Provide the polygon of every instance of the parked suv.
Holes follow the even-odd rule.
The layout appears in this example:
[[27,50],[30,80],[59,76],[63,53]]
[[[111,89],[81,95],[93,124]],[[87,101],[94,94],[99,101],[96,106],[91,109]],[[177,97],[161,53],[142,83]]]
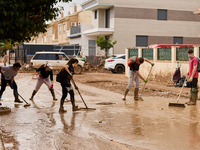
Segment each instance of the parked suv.
[[125,54],[116,54],[118,55],[113,55],[113,56],[105,60],[105,69],[110,70],[112,71],[110,72],[117,73],[121,73],[125,72],[125,61],[126,63],[125,58]]
[[[32,58],[30,62],[30,66],[32,66],[34,68],[38,68],[43,64],[47,63],[51,63],[53,67],[53,70],[58,70],[62,68],[68,61],[69,59],[67,55],[63,52],[50,52],[44,51],[46,52],[36,52],[34,56]],[[80,74],[82,72],[82,68],[83,68],[85,62],[81,61],[79,61],[79,63],[77,67],[73,69],[76,74]]]

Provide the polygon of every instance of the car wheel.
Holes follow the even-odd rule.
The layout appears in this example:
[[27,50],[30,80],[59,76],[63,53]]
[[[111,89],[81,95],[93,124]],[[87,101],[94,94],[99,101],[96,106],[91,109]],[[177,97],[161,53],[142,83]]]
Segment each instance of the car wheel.
[[125,70],[124,66],[122,65],[117,65],[115,68],[115,72],[119,73],[123,73]]
[[78,66],[74,68],[74,73],[76,74],[80,74],[82,70],[81,66]]

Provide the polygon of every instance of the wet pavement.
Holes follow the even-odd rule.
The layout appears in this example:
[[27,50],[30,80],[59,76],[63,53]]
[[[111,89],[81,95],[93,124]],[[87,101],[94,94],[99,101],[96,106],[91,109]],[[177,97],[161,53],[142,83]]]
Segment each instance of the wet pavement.
[[[81,93],[86,103],[89,108],[96,108],[96,110],[84,110],[72,113],[71,102],[65,102],[65,108],[68,112],[64,114],[58,114],[60,95],[56,92],[57,102],[53,101],[50,93],[44,84],[34,98],[34,103],[28,100],[36,84],[36,79],[32,79],[33,74],[19,74],[16,78],[19,92],[31,106],[25,108],[23,104],[14,104],[14,99],[12,94],[12,90],[8,87],[4,93],[1,101],[3,105],[11,108],[11,113],[0,116],[0,148],[19,150],[44,150],[48,149],[55,150],[75,149],[82,150],[153,150],[200,150],[200,123],[199,101],[196,106],[186,106],[186,108],[172,107],[167,107],[170,102],[176,102],[176,98],[172,99],[159,97],[143,97],[144,101],[133,101],[132,97],[128,96],[125,102],[121,100],[122,95],[120,94],[77,83]],[[75,92],[76,103],[81,107],[85,107],[79,95]],[[61,88],[58,83],[54,83],[54,87],[61,95]],[[179,102],[184,103],[188,99],[181,98]],[[105,104],[110,103],[109,106]]]

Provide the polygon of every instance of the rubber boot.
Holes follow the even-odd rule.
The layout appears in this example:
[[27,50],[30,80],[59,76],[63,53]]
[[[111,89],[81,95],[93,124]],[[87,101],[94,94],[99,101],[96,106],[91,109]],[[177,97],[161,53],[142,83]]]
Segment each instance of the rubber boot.
[[190,90],[190,98],[189,102],[184,103],[186,104],[190,103],[192,98],[191,99],[192,93],[191,95],[192,90]]
[[73,105],[72,110],[74,111],[78,111],[82,109],[77,107],[79,106],[77,105],[75,105],[75,101],[73,101],[72,107]]
[[126,89],[123,97],[122,96],[122,100],[126,100],[126,95],[128,94],[129,90],[130,89]]
[[139,100],[143,101],[143,100],[140,96],[139,98],[138,92],[139,94],[139,88],[135,88],[134,95],[134,100]]
[[36,91],[34,89],[31,97],[29,100],[33,100],[33,98],[36,93]]
[[19,103],[23,103],[23,101],[21,101],[17,98],[19,97],[15,97],[15,101],[13,102]]
[[193,88],[191,92],[191,102],[188,103],[188,105],[196,105],[196,102],[198,98],[198,88]]
[[67,111],[66,109],[65,111],[63,106],[60,106],[59,111],[59,113],[66,113]]
[[52,95],[54,101],[57,101],[56,97],[55,99],[55,94],[53,89],[50,89],[50,91]]

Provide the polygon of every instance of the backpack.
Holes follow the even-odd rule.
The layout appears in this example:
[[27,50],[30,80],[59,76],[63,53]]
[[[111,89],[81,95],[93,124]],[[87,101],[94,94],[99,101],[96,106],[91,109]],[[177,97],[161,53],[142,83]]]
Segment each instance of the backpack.
[[[197,58],[198,62],[197,71],[200,72],[200,59],[197,57],[195,57],[192,59],[196,58]],[[194,60],[192,60],[192,61],[193,61]]]
[[134,57],[129,58],[128,62],[128,66],[131,67],[131,65],[137,61],[139,59],[135,56],[132,56]]
[[61,69],[59,73],[58,73],[56,77],[56,81],[61,83],[62,81],[66,76],[66,72],[64,68],[62,69]]

